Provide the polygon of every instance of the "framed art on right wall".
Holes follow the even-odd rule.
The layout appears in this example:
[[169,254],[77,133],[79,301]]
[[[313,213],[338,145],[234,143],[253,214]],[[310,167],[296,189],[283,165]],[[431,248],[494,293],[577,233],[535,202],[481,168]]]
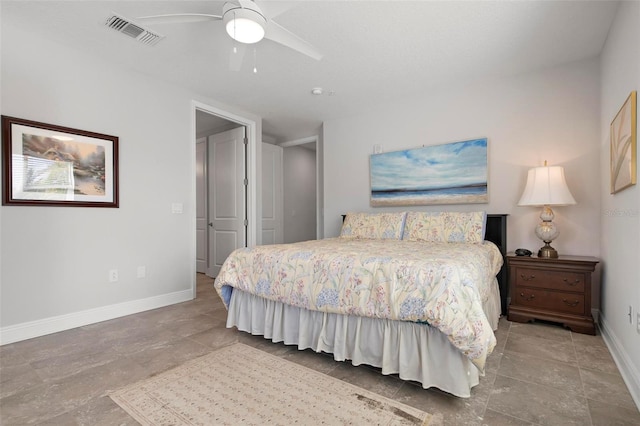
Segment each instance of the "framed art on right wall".
[[636,184],[637,174],[636,154],[637,150],[637,91],[632,91],[611,123],[610,130],[610,145],[611,193],[614,194],[626,188]]

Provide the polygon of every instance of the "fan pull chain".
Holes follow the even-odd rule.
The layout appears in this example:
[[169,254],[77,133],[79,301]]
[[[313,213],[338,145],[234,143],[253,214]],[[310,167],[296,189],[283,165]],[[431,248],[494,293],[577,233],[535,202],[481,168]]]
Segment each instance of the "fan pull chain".
[[234,31],[234,37],[233,35],[234,40],[237,40],[236,33],[236,14],[234,9],[233,13],[233,17]]
[[255,47],[254,48],[254,66],[253,70],[254,74],[257,74],[258,70],[257,69],[257,51]]
[[233,27],[234,34],[233,38],[234,40],[233,53],[236,54],[237,52],[237,47],[236,28],[236,18],[235,11],[233,11],[234,19],[233,18],[234,29]]

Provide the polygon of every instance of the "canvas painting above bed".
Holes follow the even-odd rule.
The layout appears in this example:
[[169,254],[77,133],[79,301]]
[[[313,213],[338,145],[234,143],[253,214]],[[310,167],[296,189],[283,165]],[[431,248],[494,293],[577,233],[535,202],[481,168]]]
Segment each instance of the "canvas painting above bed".
[[371,196],[371,206],[400,206],[444,204],[488,203],[487,184],[488,180],[487,151],[487,138],[478,139],[371,155],[370,162]]

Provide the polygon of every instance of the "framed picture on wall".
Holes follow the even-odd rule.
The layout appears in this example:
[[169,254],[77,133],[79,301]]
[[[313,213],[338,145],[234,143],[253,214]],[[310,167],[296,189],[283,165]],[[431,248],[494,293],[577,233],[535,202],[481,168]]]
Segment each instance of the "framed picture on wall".
[[113,207],[118,207],[118,137],[12,117],[2,116],[2,127],[3,205],[38,206]]
[[371,206],[407,206],[422,205],[488,203],[488,175],[487,138],[476,139],[387,153],[373,154],[370,158]]
[[610,128],[610,145],[611,193],[614,194],[624,189],[636,184],[637,178],[637,98],[637,92],[633,91],[626,100],[612,122]]

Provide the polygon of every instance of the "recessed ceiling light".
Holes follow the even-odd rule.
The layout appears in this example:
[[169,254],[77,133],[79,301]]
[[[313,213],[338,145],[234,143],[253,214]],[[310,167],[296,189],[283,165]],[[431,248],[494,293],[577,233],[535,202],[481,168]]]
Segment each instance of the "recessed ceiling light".
[[315,95],[322,95],[323,91],[323,89],[321,88],[313,88],[311,91],[312,94]]

